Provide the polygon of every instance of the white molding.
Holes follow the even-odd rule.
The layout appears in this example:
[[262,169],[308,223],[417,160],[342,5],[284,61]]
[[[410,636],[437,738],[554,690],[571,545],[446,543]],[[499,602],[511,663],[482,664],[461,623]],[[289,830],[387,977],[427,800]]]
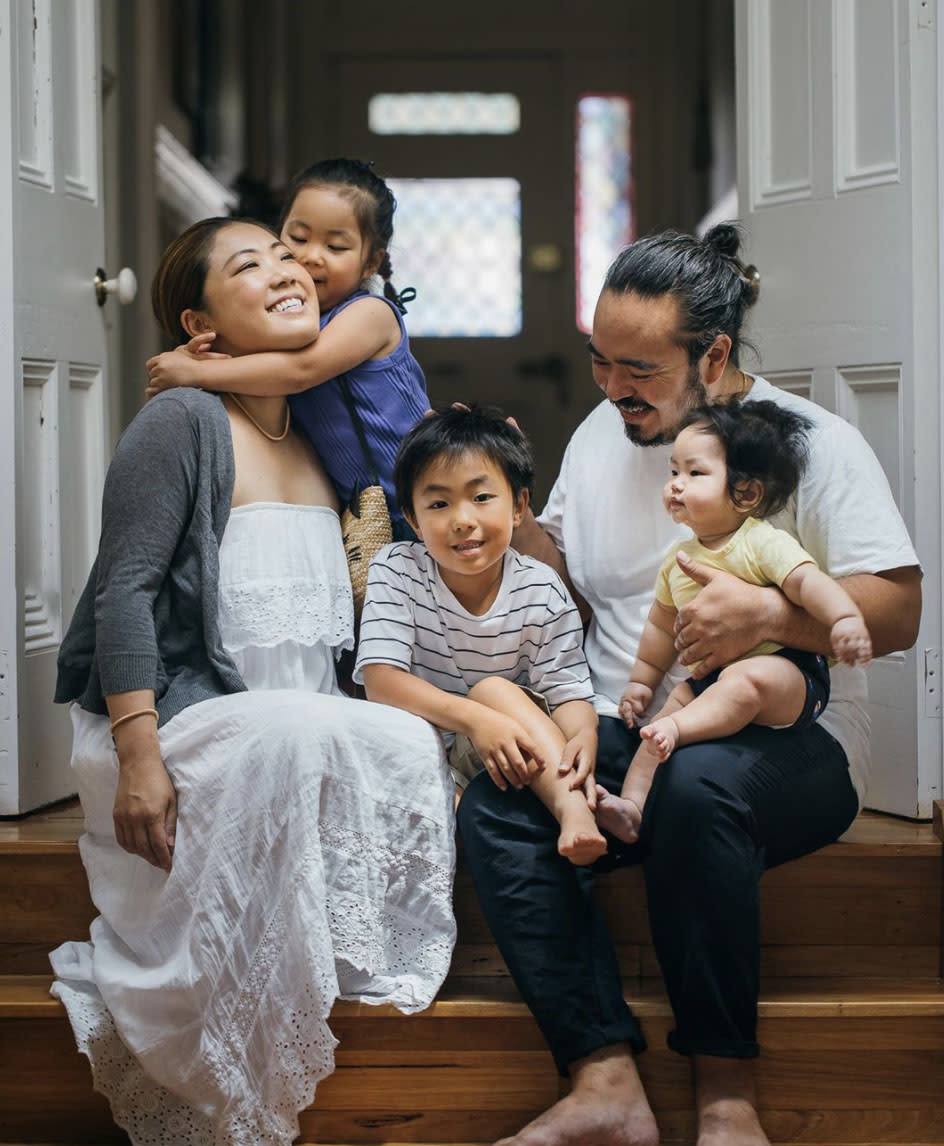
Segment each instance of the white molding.
[[[806,172],[790,179],[775,180],[773,175],[774,157],[773,149],[774,113],[771,68],[774,47],[772,43],[771,14],[775,0],[754,0],[747,4],[749,55],[749,98],[755,102],[759,113],[753,116],[749,145],[749,165],[752,209],[783,203],[809,199],[812,195],[813,164],[812,75],[809,65],[809,52],[805,56],[808,68],[806,77],[796,76],[796,90],[804,93],[808,102],[805,128],[806,144]],[[780,4],[777,9],[781,16],[789,11],[792,19],[802,8],[805,18],[807,41],[811,35],[810,0],[790,0],[789,5]]]
[[229,215],[238,203],[238,197],[211,174],[163,124],[157,124],[154,146],[158,198],[186,225],[207,217]]
[[773,371],[763,371],[763,377],[778,388],[811,401],[815,401],[813,396],[814,390],[814,371],[810,369],[795,369],[797,370]]
[[65,18],[59,49],[68,60],[68,88],[64,91],[66,126],[63,142],[63,186],[66,194],[86,201],[97,202],[99,191],[99,124],[100,110],[99,87],[100,79],[95,66],[97,29],[94,0],[72,0],[61,12]]
[[[19,178],[49,191],[54,187],[54,132],[51,0],[33,0],[31,17],[23,0],[14,0],[13,7],[14,26],[19,50],[15,52],[16,62],[16,80],[19,90],[16,142]],[[24,70],[24,63],[31,59],[34,65],[31,70]]]
[[[835,163],[834,178],[836,194],[842,194],[864,187],[899,182],[901,177],[901,141],[900,136],[901,104],[898,5],[897,0],[868,0],[873,5],[880,3],[887,7],[891,22],[891,33],[882,41],[882,49],[887,55],[884,67],[871,66],[864,75],[864,61],[856,54],[861,42],[857,35],[857,25],[866,10],[861,0],[834,0],[834,115]],[[893,111],[890,117],[892,139],[886,141],[890,153],[886,161],[863,163],[859,161],[857,144],[861,130],[868,130],[871,125],[865,122],[859,100],[865,86],[886,81],[890,74],[890,91]]]
[[21,514],[19,536],[23,582],[23,645],[26,656],[57,646],[61,629],[61,549],[59,504],[58,411],[58,367],[55,361],[24,359],[22,363],[22,452],[23,482],[20,500]]

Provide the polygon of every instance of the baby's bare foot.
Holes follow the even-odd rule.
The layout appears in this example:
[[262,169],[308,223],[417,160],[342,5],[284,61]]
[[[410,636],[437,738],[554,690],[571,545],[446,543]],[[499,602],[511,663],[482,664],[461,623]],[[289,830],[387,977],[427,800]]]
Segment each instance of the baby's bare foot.
[[637,842],[642,816],[641,810],[635,801],[609,793],[603,786],[597,785],[597,799],[596,818],[598,824],[618,839],[628,843]]
[[593,816],[588,807],[584,804],[583,808],[575,811],[567,811],[560,817],[561,830],[558,843],[558,852],[576,865],[580,866],[592,863],[606,853],[606,841],[599,831]]
[[660,763],[664,762],[676,748],[680,734],[676,721],[670,715],[656,719],[639,731],[645,745],[657,756]]

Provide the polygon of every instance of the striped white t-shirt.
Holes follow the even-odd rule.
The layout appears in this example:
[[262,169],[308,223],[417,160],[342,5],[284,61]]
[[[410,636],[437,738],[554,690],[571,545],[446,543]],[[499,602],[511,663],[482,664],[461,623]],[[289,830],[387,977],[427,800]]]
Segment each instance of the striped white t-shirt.
[[566,701],[593,699],[588,666],[582,650],[583,631],[578,612],[559,576],[547,565],[510,549],[505,553],[502,582],[492,607],[482,616],[470,614],[442,581],[435,562],[421,542],[396,542],[383,548],[371,562],[362,618],[354,680],[362,684],[364,665],[376,663],[397,666],[452,694],[463,696],[482,678],[497,676],[528,687],[543,696],[552,710]]

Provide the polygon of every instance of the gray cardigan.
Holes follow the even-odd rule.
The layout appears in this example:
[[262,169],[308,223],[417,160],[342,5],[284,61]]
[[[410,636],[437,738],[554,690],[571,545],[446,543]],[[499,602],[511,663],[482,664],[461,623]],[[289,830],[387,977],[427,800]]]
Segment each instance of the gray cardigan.
[[219,397],[199,390],[176,389],[160,393],[139,412],[119,441],[104,484],[100,549],[59,652],[55,701],[76,701],[90,712],[105,714],[104,696],[136,689],[153,689],[161,725],[192,703],[247,689],[221,642],[218,620],[219,545],[230,514],[235,472],[230,422]]

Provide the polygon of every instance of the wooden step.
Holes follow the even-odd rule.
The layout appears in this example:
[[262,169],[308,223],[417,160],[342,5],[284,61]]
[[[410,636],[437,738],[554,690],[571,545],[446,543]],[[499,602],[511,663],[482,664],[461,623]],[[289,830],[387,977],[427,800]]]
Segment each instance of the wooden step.
[[[484,1135],[488,1142],[513,1132],[564,1092],[532,1018],[507,982],[453,979],[433,1006],[419,1016],[405,1017],[392,1008],[339,1002],[331,1018],[339,1042],[336,1073],[319,1086],[316,1104],[302,1114],[302,1137],[308,1142],[458,1142]],[[765,982],[760,1008],[760,1037],[765,1049],[757,1068],[763,1121],[773,1141],[815,1144],[944,1142],[944,983],[940,981],[783,979]],[[48,995],[49,977],[0,977],[0,1141],[119,1141],[103,1101],[92,1093],[87,1063],[76,1052],[62,1006]],[[689,1140],[693,1131],[688,1063],[664,1048],[671,1017],[666,1000],[653,983],[628,993],[651,1044],[638,1063],[666,1143]],[[80,1128],[82,1137],[61,1138],[63,1127]]]
[[[944,989],[941,979],[943,848],[932,826],[864,814],[842,842],[767,874],[763,882],[764,975],[759,1034],[765,1049],[757,1069],[763,1122],[774,1142],[843,1146],[944,1143]],[[305,1143],[455,1143],[493,1140],[514,1132],[564,1092],[533,1019],[515,994],[477,906],[467,874],[460,870],[455,894],[460,937],[450,978],[436,1003],[422,1015],[405,1018],[393,1009],[338,1003],[331,1024],[338,1038],[337,1071],[319,1087],[316,1104],[301,1115]],[[92,1091],[88,1064],[77,1052],[61,1005],[50,997],[47,952],[62,939],[85,937],[93,913],[76,847],[82,816],[74,804],[19,823],[0,823],[0,1143],[119,1143],[127,1140],[112,1124],[105,1101]],[[620,948],[628,992],[651,1045],[639,1064],[666,1143],[692,1141],[694,1131],[687,1063],[664,1048],[671,1021],[649,942],[641,872],[631,869],[600,879],[598,892]]]
[[[762,884],[762,969],[769,976],[887,976],[924,978],[941,974],[942,924],[941,890],[944,851],[931,826],[866,813],[859,817],[843,841],[767,873]],[[85,937],[94,912],[75,842],[83,827],[76,803],[23,821],[0,824],[0,973],[39,974],[48,972],[48,951],[64,940]],[[659,976],[650,941],[641,869],[634,867],[600,878],[597,891],[618,947],[624,978],[633,980]],[[460,865],[455,898],[459,936],[452,970],[463,977],[501,978],[508,974],[479,908],[469,878]]]

